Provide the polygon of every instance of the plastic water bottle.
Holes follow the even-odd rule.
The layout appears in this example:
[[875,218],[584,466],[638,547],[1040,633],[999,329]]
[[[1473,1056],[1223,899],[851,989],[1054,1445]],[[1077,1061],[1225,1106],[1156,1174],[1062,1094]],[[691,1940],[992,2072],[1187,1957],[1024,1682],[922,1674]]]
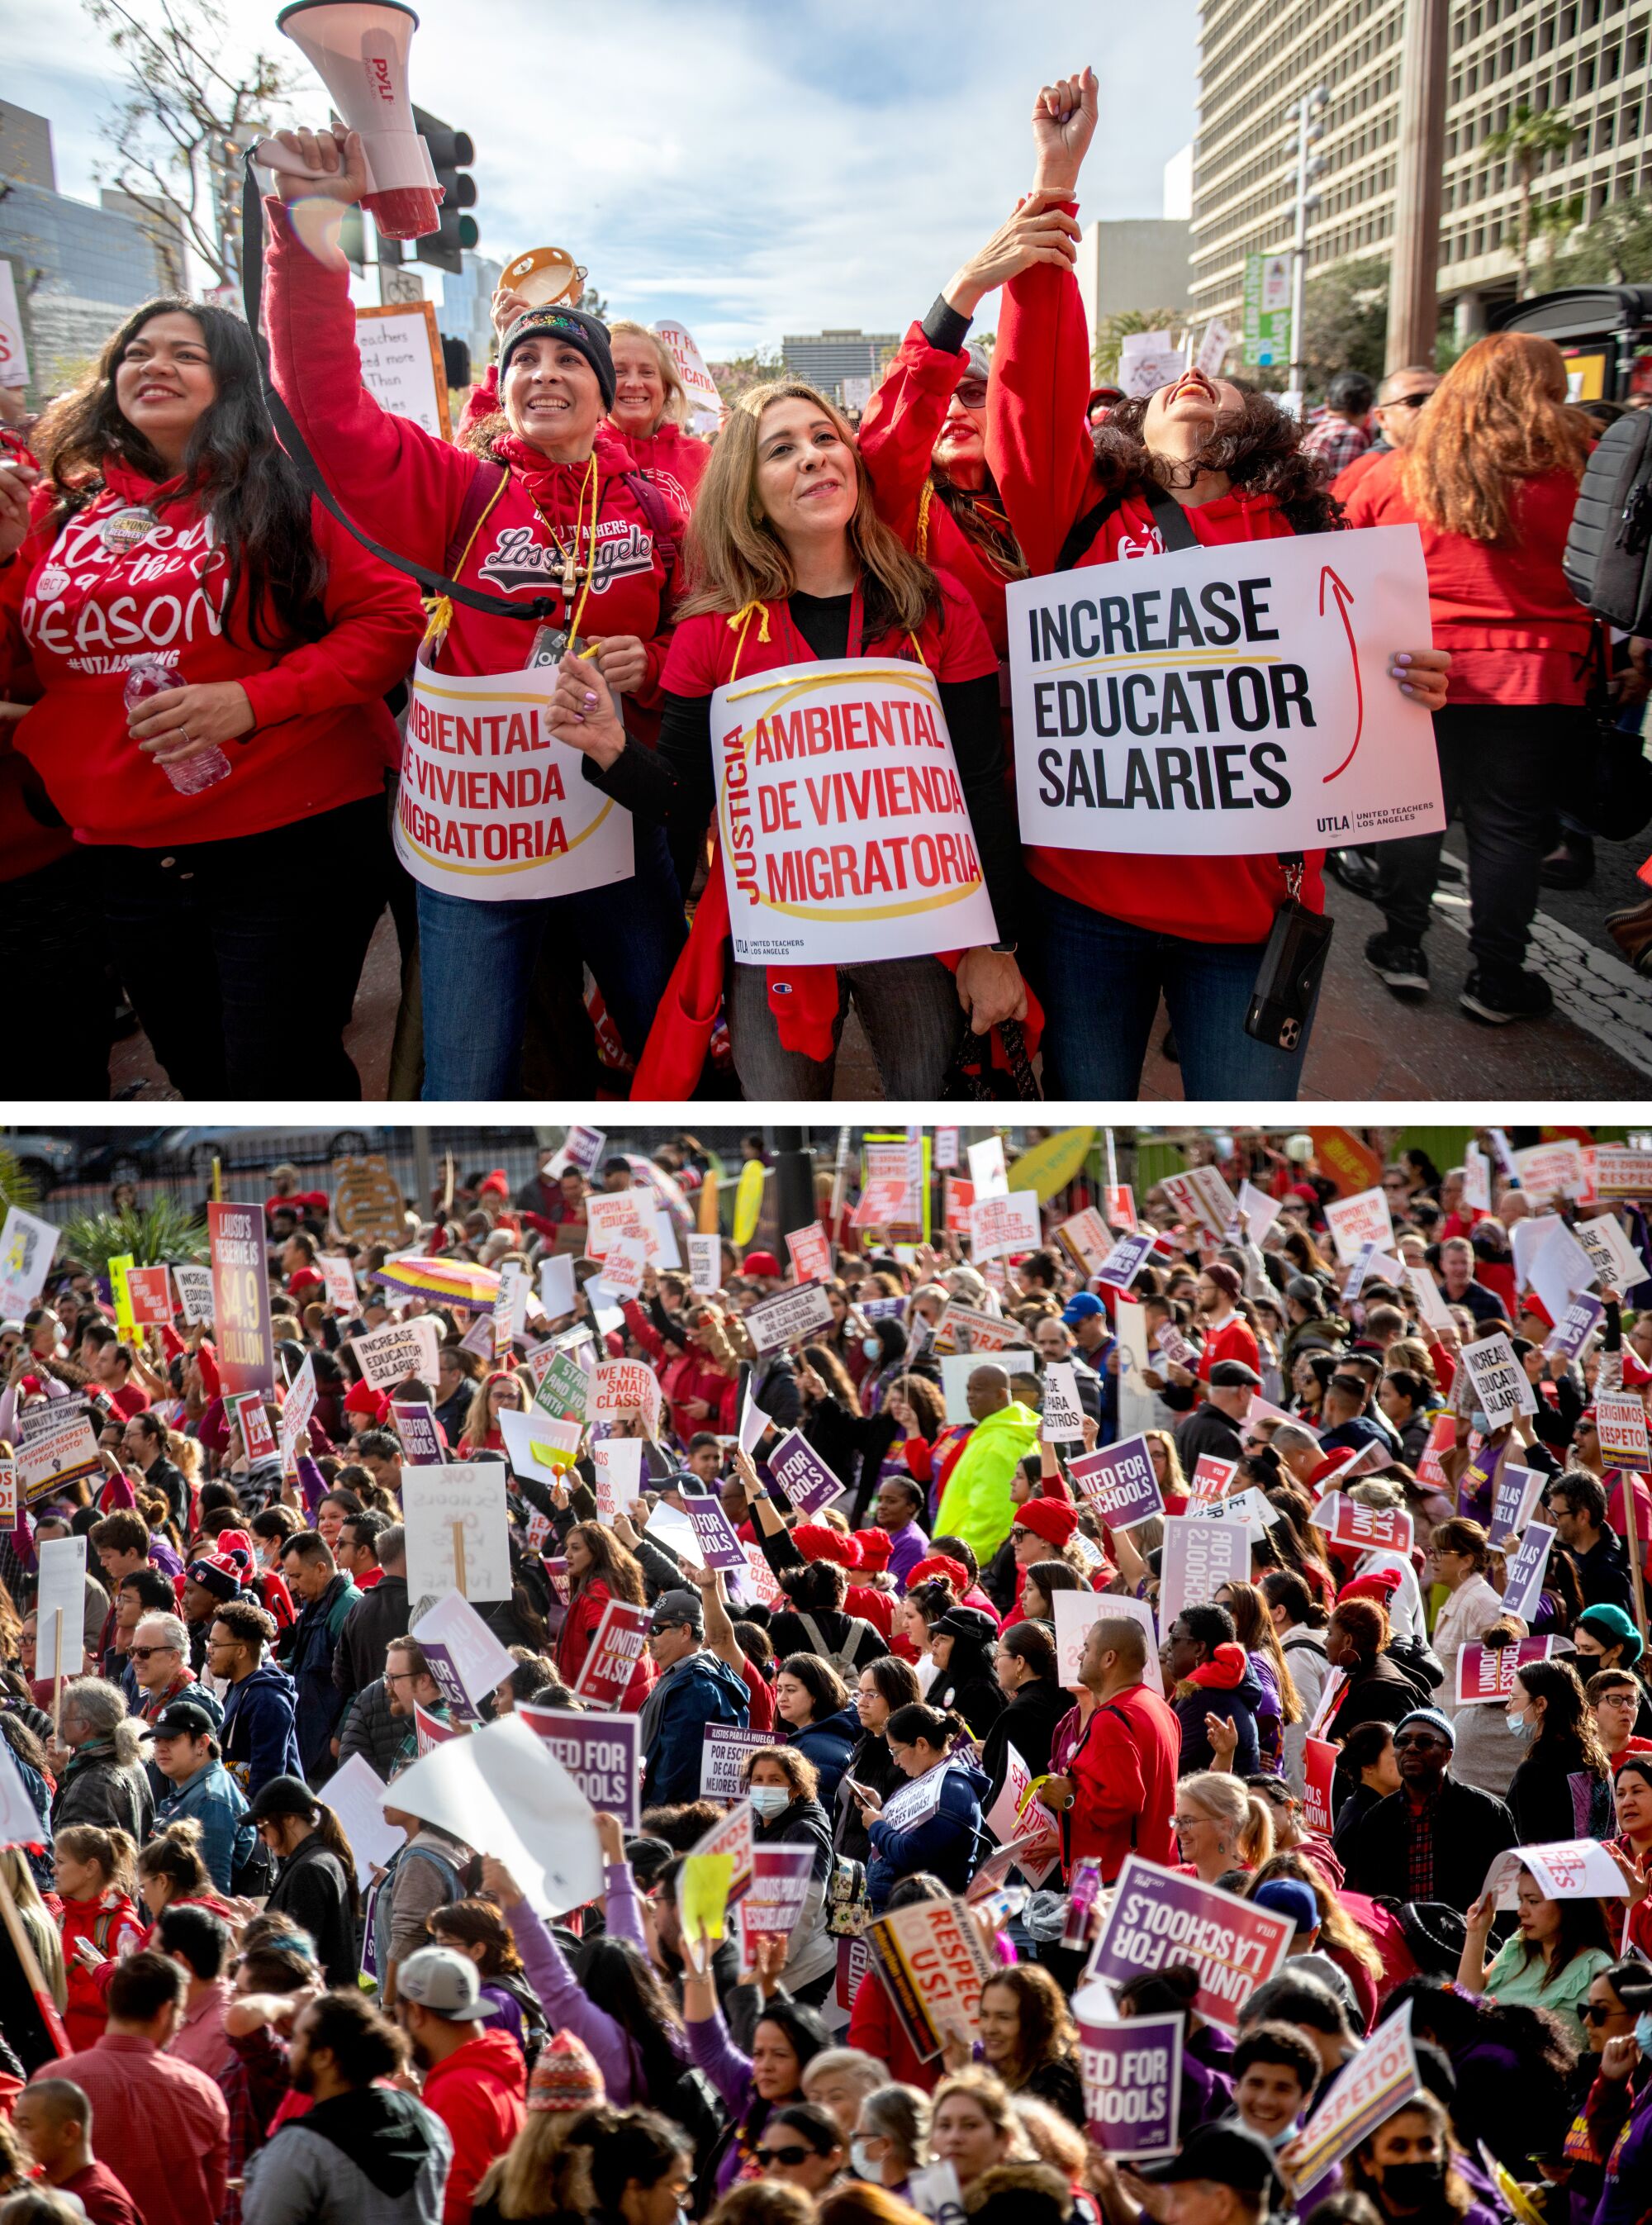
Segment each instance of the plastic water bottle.
[[[145,700],[182,685],[174,658],[147,654],[134,656],[129,666],[123,693],[123,704],[129,715]],[[179,762],[162,763],[161,768],[177,792],[185,795],[196,795],[229,777],[233,767],[222,750],[215,745]]]

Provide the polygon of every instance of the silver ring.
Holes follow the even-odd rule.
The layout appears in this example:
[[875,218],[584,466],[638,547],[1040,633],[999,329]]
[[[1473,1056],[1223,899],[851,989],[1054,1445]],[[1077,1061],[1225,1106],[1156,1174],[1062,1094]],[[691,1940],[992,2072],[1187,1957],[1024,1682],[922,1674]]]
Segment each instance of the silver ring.
[[187,745],[191,742],[191,737],[187,727],[182,729],[177,730],[181,742]]

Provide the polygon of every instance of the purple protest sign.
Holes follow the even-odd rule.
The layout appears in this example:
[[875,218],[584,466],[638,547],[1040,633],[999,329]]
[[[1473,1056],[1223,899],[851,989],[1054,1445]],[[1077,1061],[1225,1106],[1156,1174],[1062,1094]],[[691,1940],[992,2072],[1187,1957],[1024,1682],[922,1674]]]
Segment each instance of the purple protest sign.
[[1146,1436],[1139,1435],[1073,1459],[1069,1464],[1069,1474],[1082,1494],[1092,1503],[1100,1519],[1112,1529],[1130,1529],[1163,1513],[1163,1501]]
[[1526,1530],[1514,1558],[1509,1562],[1503,1601],[1503,1613],[1519,1618],[1529,1626],[1534,1619],[1540,1600],[1549,1555],[1556,1533],[1553,1527],[1532,1521]]
[[746,1569],[744,1550],[715,1495],[709,1493],[690,1495],[685,1493],[681,1499],[682,1507],[694,1530],[701,1565],[711,1569]]
[[1604,1316],[1603,1302],[1586,1292],[1573,1296],[1564,1315],[1555,1323],[1543,1346],[1545,1354],[1561,1353],[1569,1362],[1576,1360],[1584,1344]]
[[752,1943],[756,1936],[789,1937],[803,1914],[809,1891],[815,1850],[811,1844],[781,1844],[753,1846],[750,1890],[737,1905],[737,1918],[747,1961],[750,1962]]
[[439,1428],[431,1405],[418,1402],[391,1401],[391,1416],[402,1448],[403,1458],[409,1466],[442,1465],[446,1458]]
[[1128,1290],[1156,1246],[1157,1234],[1149,1229],[1121,1237],[1095,1271],[1093,1282],[1122,1290]]
[[1177,2152],[1181,2058],[1185,2019],[1180,2013],[1132,2019],[1122,2023],[1100,2022],[1076,2013],[1088,2134],[1096,2146],[1116,2158],[1144,2161],[1168,2159]]
[[1487,1544],[1497,1547],[1517,1531],[1523,1531],[1535,1510],[1548,1476],[1543,1471],[1524,1467],[1507,1461],[1501,1467],[1497,1475],[1492,1510],[1487,1530]]
[[773,1479],[781,1486],[795,1511],[807,1518],[839,1496],[844,1490],[843,1483],[798,1431],[793,1429],[768,1456],[767,1465]]
[[1185,1607],[1212,1600],[1223,1582],[1248,1582],[1250,1563],[1249,1521],[1228,1518],[1224,1506],[1205,1516],[1166,1517],[1161,1557],[1161,1577],[1159,1601],[1160,1627],[1167,1632]]
[[1494,1437],[1481,1443],[1473,1453],[1457,1487],[1457,1512],[1461,1516],[1487,1526],[1495,1500],[1496,1483],[1506,1457],[1508,1439]]
[[1271,1976],[1283,1960],[1294,1928],[1291,1919],[1251,1904],[1220,1888],[1176,1874],[1134,1853],[1127,1854],[1087,1975],[1117,1984],[1169,1963],[1189,1962],[1198,1969],[1199,1983],[1192,2010],[1230,2032],[1236,2029],[1240,2010],[1253,1990]]
[[596,1811],[616,1815],[628,1831],[636,1832],[640,1820],[640,1717],[635,1714],[593,1715],[521,1702],[516,1710],[573,1779]]

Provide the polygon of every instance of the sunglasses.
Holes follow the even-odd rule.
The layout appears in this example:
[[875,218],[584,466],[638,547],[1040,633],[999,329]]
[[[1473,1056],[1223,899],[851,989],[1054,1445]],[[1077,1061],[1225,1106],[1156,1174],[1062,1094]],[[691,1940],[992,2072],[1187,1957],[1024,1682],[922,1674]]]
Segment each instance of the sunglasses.
[[147,1661],[157,1653],[175,1653],[180,1650],[174,1646],[164,1645],[146,1647],[132,1647],[128,1650],[130,1658],[137,1661]]
[[1602,2025],[1611,2017],[1628,2013],[1624,2008],[1590,2004],[1580,2006],[1579,2013],[1582,2020],[1592,2025]]
[[756,2152],[758,2161],[765,2165],[778,2165],[793,2168],[811,2159],[815,2152],[806,2146],[800,2146],[770,2149],[759,2148]]

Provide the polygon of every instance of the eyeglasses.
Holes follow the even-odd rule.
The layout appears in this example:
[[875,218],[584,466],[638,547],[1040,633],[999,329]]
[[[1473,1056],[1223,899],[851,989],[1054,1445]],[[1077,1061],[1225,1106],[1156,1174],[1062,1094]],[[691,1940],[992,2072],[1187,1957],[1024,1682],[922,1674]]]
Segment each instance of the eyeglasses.
[[402,1681],[415,1681],[419,1672],[390,1672],[387,1669],[383,1676],[383,1682],[391,1685]]
[[984,407],[987,400],[988,390],[986,382],[966,380],[960,384],[955,390],[956,397],[964,407],[972,409],[979,409]]
[[1396,408],[1421,409],[1432,398],[1433,390],[1396,398],[1389,403],[1379,405],[1379,410]]
[[128,1649],[129,1658],[136,1661],[145,1662],[158,1653],[176,1653],[180,1650],[172,1645],[146,1647],[132,1647]]
[[756,2153],[758,2161],[765,2165],[776,2165],[793,2167],[808,2161],[815,2152],[805,2146],[771,2149],[758,2148]]

